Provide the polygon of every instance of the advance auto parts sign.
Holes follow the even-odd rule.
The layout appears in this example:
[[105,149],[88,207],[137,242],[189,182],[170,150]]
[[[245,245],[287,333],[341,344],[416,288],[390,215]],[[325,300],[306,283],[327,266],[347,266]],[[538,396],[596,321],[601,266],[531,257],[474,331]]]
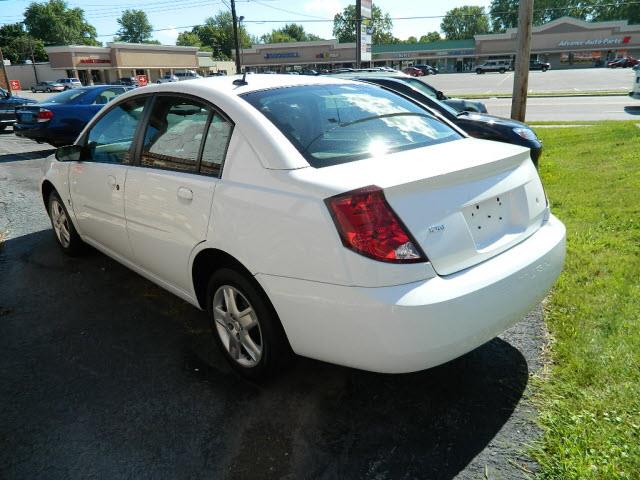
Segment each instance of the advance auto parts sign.
[[626,36],[622,38],[614,38],[616,37],[587,40],[579,40],[575,41],[569,40],[563,40],[559,42],[558,47],[577,47],[584,46],[588,47],[597,46],[612,46],[626,44],[630,42],[631,38],[630,36]]

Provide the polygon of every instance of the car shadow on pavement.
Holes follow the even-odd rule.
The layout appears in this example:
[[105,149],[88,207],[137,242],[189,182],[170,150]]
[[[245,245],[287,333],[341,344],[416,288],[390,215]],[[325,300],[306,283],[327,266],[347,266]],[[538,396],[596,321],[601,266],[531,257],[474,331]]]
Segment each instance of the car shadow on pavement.
[[56,246],[50,229],[8,240],[0,251],[0,370],[4,372],[0,400],[0,478],[34,478],[46,471],[47,478],[272,478],[390,478],[453,478],[481,452],[508,420],[522,396],[528,381],[528,364],[518,349],[497,338],[463,357],[427,371],[403,375],[374,374],[301,358],[268,385],[254,385],[234,375],[212,343],[206,315],[92,249],[80,258],[65,257]]
[[32,151],[18,153],[0,154],[0,163],[5,163],[18,161],[31,160],[39,160],[47,157],[55,152],[55,148],[51,147],[46,149],[40,149]]
[[640,115],[640,106],[625,106],[624,109],[625,113],[627,113],[631,115]]

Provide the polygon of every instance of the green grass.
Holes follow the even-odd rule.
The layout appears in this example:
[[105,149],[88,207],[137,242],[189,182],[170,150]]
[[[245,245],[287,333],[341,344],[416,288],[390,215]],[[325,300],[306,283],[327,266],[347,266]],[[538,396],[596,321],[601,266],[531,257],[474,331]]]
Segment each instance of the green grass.
[[587,127],[537,130],[546,147],[541,162],[541,175],[554,212],[566,225],[568,238],[566,266],[546,305],[546,319],[551,335],[551,363],[544,376],[536,381],[536,398],[540,411],[540,422],[544,432],[540,444],[534,447],[533,455],[541,466],[540,477],[546,479],[640,479],[640,129],[632,122],[603,122]]

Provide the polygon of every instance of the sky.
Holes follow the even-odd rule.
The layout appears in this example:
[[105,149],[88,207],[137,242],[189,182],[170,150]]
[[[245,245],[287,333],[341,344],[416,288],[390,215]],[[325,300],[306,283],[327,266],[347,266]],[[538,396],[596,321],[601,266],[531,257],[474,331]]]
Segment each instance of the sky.
[[[165,44],[174,44],[179,33],[191,29],[183,27],[202,23],[204,19],[228,8],[228,0],[66,0],[69,6],[82,8],[85,12],[85,18],[97,28],[98,40],[106,43],[112,40],[119,27],[116,20],[126,8],[141,9],[145,11],[154,29],[166,29],[152,33],[154,38]],[[245,17],[244,24],[250,34],[259,36],[292,21],[302,24],[306,31],[327,39],[332,37],[332,17],[354,0],[236,0],[237,14]],[[429,18],[402,20],[397,17],[438,17],[455,7],[465,5],[489,6],[491,0],[374,0],[374,3],[393,18],[393,35],[403,40],[412,35],[418,37],[431,31],[440,31],[441,18]],[[0,24],[22,21],[22,13],[32,0],[0,0]]]

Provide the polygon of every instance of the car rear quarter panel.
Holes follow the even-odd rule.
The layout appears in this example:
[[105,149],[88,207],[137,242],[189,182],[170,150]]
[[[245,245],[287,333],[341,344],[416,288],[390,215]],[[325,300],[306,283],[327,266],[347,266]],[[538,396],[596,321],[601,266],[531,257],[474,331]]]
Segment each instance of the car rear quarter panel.
[[[349,286],[373,287],[406,283],[432,277],[435,273],[428,263],[408,264],[391,264],[376,261],[350,251],[342,245],[336,228],[324,202],[325,198],[362,186],[354,175],[336,179],[312,167],[292,170],[272,170],[264,168],[259,160],[259,155],[240,130],[235,130],[230,144],[222,180],[216,189],[207,239],[197,250],[192,257],[205,248],[218,248],[232,255],[254,274],[265,274]],[[357,166],[347,169],[353,173]]]

